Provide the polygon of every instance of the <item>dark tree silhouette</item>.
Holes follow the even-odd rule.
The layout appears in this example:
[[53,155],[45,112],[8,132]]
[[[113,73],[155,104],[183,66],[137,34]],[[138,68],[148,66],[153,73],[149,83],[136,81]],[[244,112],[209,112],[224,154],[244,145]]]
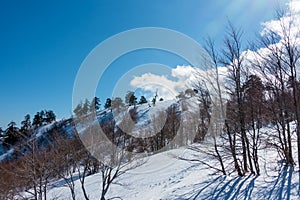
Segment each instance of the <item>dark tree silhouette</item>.
[[146,98],[143,96],[141,96],[141,97],[138,104],[143,104],[148,102]]
[[100,100],[98,97],[94,97],[91,103],[90,108],[90,112],[99,110],[101,105]]
[[25,115],[24,119],[21,123],[22,127],[21,125],[21,130],[27,131],[31,128],[31,124],[30,115],[28,114],[26,115]]
[[104,106],[105,109],[110,108],[112,105],[112,100],[109,98],[107,98]]
[[125,103],[129,105],[130,106],[134,105],[135,106],[137,102],[137,99],[134,93],[135,92],[129,91],[128,91],[125,97]]

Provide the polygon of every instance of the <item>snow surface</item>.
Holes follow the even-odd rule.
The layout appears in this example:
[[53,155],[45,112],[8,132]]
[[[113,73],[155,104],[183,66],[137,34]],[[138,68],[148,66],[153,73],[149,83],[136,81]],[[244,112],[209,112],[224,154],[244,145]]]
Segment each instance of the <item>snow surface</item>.
[[[268,168],[268,173],[264,172],[261,176],[253,176],[239,177],[234,174],[226,176],[217,174],[212,170],[206,168],[202,165],[181,160],[175,157],[194,154],[189,150],[181,148],[147,157],[147,162],[143,165],[126,173],[117,180],[119,184],[112,185],[107,198],[119,197],[123,199],[180,199],[299,199],[300,195],[300,189],[299,182],[300,174],[298,170],[293,171],[291,167],[282,167],[277,171],[281,164],[274,159],[270,166],[262,165],[262,168]],[[86,187],[90,199],[99,199],[101,175],[98,174],[87,177],[86,182]],[[70,199],[70,193],[66,187],[51,189],[48,194],[50,199],[54,198],[59,199]],[[77,199],[84,199],[81,190],[79,180],[76,183],[76,191]],[[265,152],[270,158],[270,162],[274,157],[274,152]],[[200,153],[199,158],[206,156]]]
[[[125,173],[116,180],[117,184],[113,184],[109,190],[106,198],[111,198],[118,197],[125,200],[130,199],[136,200],[177,199],[296,199],[300,199],[300,186],[299,184],[300,174],[298,166],[293,167],[285,167],[276,150],[271,148],[263,148],[259,151],[261,174],[260,176],[249,175],[244,177],[240,177],[234,172],[225,176],[197,162],[184,161],[178,158],[195,158],[204,161],[204,160],[215,166],[219,163],[210,159],[206,154],[192,151],[191,149],[182,147],[149,156],[143,159],[144,164]],[[163,111],[173,104],[181,105],[185,104],[189,108],[181,113],[183,120],[188,120],[189,113],[197,111],[197,104],[194,98],[178,101],[169,101],[159,102],[154,106],[149,107],[149,105],[145,104],[137,106],[138,119],[135,129],[141,129],[146,128],[149,124],[152,116],[158,115],[159,111]],[[62,180],[58,180],[49,184],[47,195],[49,199],[71,199],[71,193]],[[99,199],[101,191],[101,174],[97,174],[86,177],[85,186],[90,200]],[[98,122],[111,118],[113,113],[109,110],[104,110],[97,113],[98,118]],[[75,181],[76,199],[84,199],[79,180]],[[261,128],[261,133],[264,133],[265,137],[274,135],[273,126]],[[41,137],[53,125],[51,124],[38,130],[36,136]],[[209,148],[209,138],[200,144],[194,144],[199,148]],[[294,134],[294,147],[293,152],[296,152],[296,143]],[[295,123],[291,123],[291,128],[295,128]],[[66,128],[70,129],[70,125],[66,123]]]
[[40,127],[35,131],[36,137],[37,138],[41,137],[42,135],[50,130],[54,127],[55,123],[58,123],[55,121],[51,123]]
[[[138,167],[127,172],[116,180],[118,184],[113,184],[107,195],[107,199],[117,197],[123,199],[144,200],[166,199],[170,200],[175,199],[296,199],[300,199],[300,186],[299,184],[300,174],[298,166],[293,167],[286,167],[279,157],[277,151],[271,148],[263,148],[259,151],[261,174],[260,176],[248,175],[244,177],[240,177],[234,172],[225,176],[197,162],[184,161],[178,158],[194,158],[206,161],[216,165],[217,161],[210,161],[206,154],[192,151],[188,148],[181,148],[175,149],[152,155],[143,159],[146,163]],[[137,110],[140,117],[137,123],[139,127],[143,127],[146,123],[151,115],[155,115],[159,110],[167,108],[172,102],[165,102],[159,106],[150,108],[146,105],[139,106]],[[101,174],[95,174],[86,178],[86,189],[90,199],[100,199]],[[48,198],[53,199],[71,199],[70,190],[66,187],[57,187],[48,190]],[[266,137],[274,135],[274,127],[269,126],[261,129],[261,133]],[[84,199],[80,183],[77,179],[76,184],[76,199]],[[206,149],[209,144],[209,139],[208,139],[200,144],[194,144],[197,147]],[[185,100],[184,102],[188,105],[189,109],[197,107],[192,103],[193,101]],[[293,152],[296,152],[296,143],[294,134],[294,147]],[[291,123],[291,128],[295,128],[295,123]],[[183,113],[183,116],[187,113]]]

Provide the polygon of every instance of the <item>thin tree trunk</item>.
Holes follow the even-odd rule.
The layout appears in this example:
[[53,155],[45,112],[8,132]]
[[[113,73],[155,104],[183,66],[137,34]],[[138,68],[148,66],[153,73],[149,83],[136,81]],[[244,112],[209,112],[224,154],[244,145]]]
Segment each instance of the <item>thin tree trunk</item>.
[[230,150],[233,158],[234,164],[235,169],[236,169],[239,176],[243,176],[244,174],[242,172],[237,159],[236,154],[235,145],[232,140],[230,131],[229,126],[226,120],[225,119],[225,123],[227,131],[228,138],[229,140]]
[[220,163],[221,167],[221,168],[223,175],[226,175],[226,172],[222,158],[220,154],[217,146],[216,139],[217,138],[213,137],[214,141],[214,145],[215,151],[217,155],[217,157]]
[[250,144],[248,138],[246,137],[247,152],[249,164],[251,174],[255,174],[255,172],[253,166],[252,159],[253,161],[251,154],[250,148]]

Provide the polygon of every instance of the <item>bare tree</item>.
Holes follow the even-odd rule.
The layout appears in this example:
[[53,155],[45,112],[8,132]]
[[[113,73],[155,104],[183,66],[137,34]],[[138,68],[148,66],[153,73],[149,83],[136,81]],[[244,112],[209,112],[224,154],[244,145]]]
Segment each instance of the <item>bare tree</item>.
[[[228,66],[228,79],[230,95],[232,99],[232,101],[236,103],[237,111],[236,119],[238,122],[238,130],[234,130],[240,133],[241,138],[242,150],[242,163],[243,173],[238,173],[241,175],[248,172],[248,165],[249,163],[251,173],[254,173],[252,162],[250,155],[250,147],[246,132],[245,117],[244,94],[242,88],[244,82],[247,76],[247,69],[245,69],[244,61],[245,55],[243,54],[242,43],[242,39],[241,41],[242,34],[241,30],[236,30],[230,22],[229,24],[229,30],[226,37],[224,41],[225,47],[222,52],[221,62],[224,66]],[[232,143],[232,147],[235,148],[235,138],[231,139]],[[238,164],[237,160],[234,158],[236,167]],[[227,123],[226,127],[230,126]],[[228,133],[231,131],[227,131]]]
[[281,35],[281,39],[279,45],[281,44],[280,53],[284,55],[279,58],[282,63],[282,65],[286,66],[286,72],[289,77],[289,85],[292,91],[293,107],[296,123],[297,140],[298,150],[298,162],[300,165],[300,113],[299,90],[299,83],[298,85],[299,78],[297,74],[297,65],[299,65],[300,54],[299,41],[297,38],[300,31],[299,27],[294,24],[295,20],[293,14],[287,15],[287,13],[282,13],[278,12],[278,19],[280,23]]
[[[89,147],[90,152],[99,160],[99,166],[101,177],[102,177],[100,187],[101,194],[100,199],[105,200],[108,192],[112,184],[117,183],[117,179],[122,175],[128,171],[137,167],[143,163],[135,160],[135,158],[132,154],[132,152],[126,150],[126,141],[124,144],[124,139],[123,134],[117,134],[116,131],[114,122],[105,125],[101,128],[110,142],[103,144],[103,140],[95,140],[91,141],[94,142],[99,141],[94,144],[98,146],[92,149],[92,151]],[[99,133],[99,129],[95,134]]]
[[[55,147],[54,154],[54,158],[56,158],[51,161],[57,165],[56,169],[55,167],[55,172],[58,178],[62,179],[66,183],[63,185],[68,187],[70,191],[72,199],[75,200],[76,198],[75,188],[75,184],[76,178],[74,177],[74,173],[76,170],[76,165],[77,160],[73,159],[75,158],[74,153],[73,144],[71,144],[71,141],[65,140],[58,140],[58,145],[56,149]],[[77,141],[73,140],[74,144]]]
[[[53,167],[49,161],[51,158],[50,149],[46,147],[41,146],[35,138],[26,138],[26,139],[14,147],[14,154],[15,158],[6,162],[5,164],[1,164],[1,171],[5,173],[7,178],[13,182],[8,183],[11,184],[11,191],[14,191],[11,195],[19,196],[21,198],[26,198],[23,196],[24,192],[31,196],[31,198],[36,199],[47,199],[47,188],[53,175]],[[5,184],[7,182],[3,182],[4,189],[6,187]]]
[[[298,153],[300,148],[300,139],[299,107],[298,80],[296,66],[299,61],[300,54],[297,40],[295,36],[300,29],[293,27],[293,20],[292,16],[288,16],[278,12],[278,20],[280,29],[279,33],[269,29],[266,30],[264,36],[260,38],[260,46],[263,46],[265,52],[261,54],[259,53],[256,54],[255,64],[258,68],[260,73],[265,79],[269,98],[272,104],[269,108],[273,116],[271,121],[276,125],[277,135],[275,142],[270,142],[270,144],[276,147],[278,151],[284,158],[287,164],[294,164],[292,148],[292,132],[290,124],[291,120],[295,120],[297,125],[296,127],[298,148]],[[292,106],[289,102],[293,102]],[[298,163],[300,160],[298,156]]]
[[[220,58],[215,48],[214,42],[210,39],[207,39],[206,42],[205,49],[208,55],[205,60],[205,71],[196,71],[194,76],[198,79],[194,84],[195,91],[197,96],[198,96],[199,108],[200,127],[202,127],[202,134],[200,134],[202,139],[207,135],[212,140],[213,149],[205,152],[197,148],[193,147],[193,150],[199,151],[205,153],[218,161],[220,165],[220,169],[216,168],[217,170],[222,172],[225,176],[226,173],[223,158],[219,150],[220,147],[217,141],[217,137],[221,136],[224,124],[225,117],[224,98],[224,89],[222,86],[222,80],[220,80],[221,75],[219,69],[219,62]],[[223,148],[224,153],[225,153],[225,149]]]

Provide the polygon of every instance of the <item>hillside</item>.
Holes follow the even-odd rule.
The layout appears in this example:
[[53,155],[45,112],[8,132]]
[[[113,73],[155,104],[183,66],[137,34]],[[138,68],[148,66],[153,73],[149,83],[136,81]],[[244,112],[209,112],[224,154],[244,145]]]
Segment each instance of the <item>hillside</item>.
[[[206,160],[208,155],[195,152],[186,148],[179,148],[147,157],[145,164],[133,170],[129,171],[117,180],[117,184],[113,184],[108,194],[108,198],[118,197],[122,199],[219,199],[299,199],[300,193],[299,183],[300,173],[298,169],[290,167],[285,167],[283,163],[278,162],[277,153],[275,149],[265,149],[260,152],[265,157],[261,157],[262,174],[259,176],[254,176],[248,175],[244,177],[238,177],[234,174],[226,176],[218,174],[215,170],[208,168],[197,162],[189,162],[178,159],[178,157],[192,158],[196,158],[200,160]],[[99,173],[86,178],[86,186],[90,199],[99,199],[100,189],[98,188],[101,177]],[[48,196],[52,199],[71,199],[68,188],[62,187],[50,189]],[[76,181],[76,193],[79,199],[83,199],[79,181]],[[264,131],[271,131],[267,127]],[[201,146],[206,144],[195,144]]]
[[[56,129],[65,134],[67,138],[73,138],[76,133],[83,134],[87,126],[79,123],[75,123],[73,117],[68,119],[64,119],[57,121],[51,123],[46,125],[41,126],[34,130],[30,136],[26,138],[26,141],[33,141],[33,140],[46,146],[52,143],[53,138],[52,137],[55,133]],[[132,131],[134,135],[134,133],[147,128],[151,122],[151,118],[157,116],[159,112],[165,112],[169,106],[175,105],[173,106],[180,108],[180,103],[175,100],[168,100],[159,102],[154,106],[147,104],[137,105],[136,108],[137,117],[134,128]],[[97,118],[93,121],[87,120],[92,124],[97,124],[104,125],[109,123],[115,121],[116,125],[114,126],[119,126],[122,120],[127,117],[128,112],[133,108],[133,106],[122,108],[121,113],[118,113],[114,110],[110,108],[98,111],[96,113]],[[11,159],[14,155],[14,146],[6,148],[0,139],[0,161],[6,159]],[[89,115],[85,117],[90,118]]]
[[[218,162],[212,158],[208,153],[213,147],[211,137],[207,136],[205,140],[189,146],[181,147],[159,153],[151,154],[141,159],[143,164],[127,171],[121,176],[117,178],[111,186],[107,194],[107,198],[136,199],[299,199],[300,193],[299,183],[300,173],[298,167],[285,166],[284,160],[278,156],[276,148],[267,145],[268,138],[276,135],[276,126],[269,125],[261,129],[261,143],[259,151],[259,163],[261,167],[261,172],[260,176],[247,174],[243,177],[236,176],[230,160],[225,161],[229,174],[225,176],[208,166],[203,164],[203,161],[213,166],[219,166]],[[137,108],[137,117],[136,126],[132,132],[145,129],[150,125],[151,117],[157,115],[160,111],[164,111],[172,105],[176,105],[179,109],[183,121],[188,120],[188,116],[191,116],[191,111],[196,113],[197,107],[196,98],[191,98],[179,101],[171,101],[159,102],[156,106],[140,105]],[[48,184],[47,199],[72,199],[70,191],[64,179],[54,179]],[[87,176],[85,180],[85,187],[89,199],[99,199],[101,191],[101,173],[97,173],[92,175]],[[114,117],[114,112],[108,109],[97,112],[98,121],[101,123],[107,122]],[[84,199],[80,181],[78,176],[75,172],[74,178],[76,199]],[[52,124],[41,128],[36,131],[35,137],[41,138],[48,134],[54,125]],[[64,129],[71,133],[75,130],[70,120],[65,120],[58,123],[63,124]],[[293,134],[293,142],[294,150],[296,153],[296,135]],[[218,142],[222,144],[226,142],[224,138],[218,138]],[[296,126],[294,122],[290,122],[290,127],[294,130]],[[30,197],[29,193],[24,193],[25,196]],[[188,107],[182,110],[182,105]]]

